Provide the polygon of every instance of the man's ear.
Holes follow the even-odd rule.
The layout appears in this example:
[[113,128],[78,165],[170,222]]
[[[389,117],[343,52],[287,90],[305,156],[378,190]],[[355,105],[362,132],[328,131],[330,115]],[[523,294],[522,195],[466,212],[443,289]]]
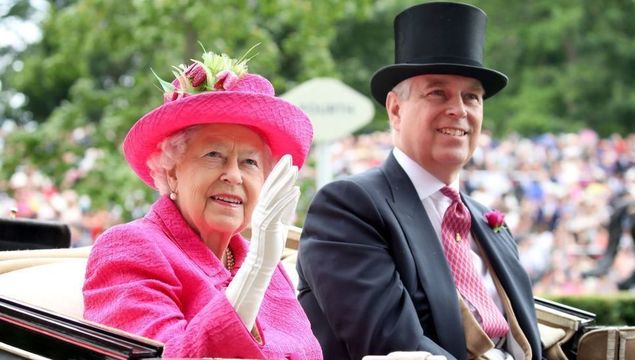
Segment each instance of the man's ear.
[[387,93],[386,102],[386,107],[389,120],[391,128],[395,130],[399,130],[400,128],[401,117],[400,114],[400,105],[398,96],[395,92],[391,91]]

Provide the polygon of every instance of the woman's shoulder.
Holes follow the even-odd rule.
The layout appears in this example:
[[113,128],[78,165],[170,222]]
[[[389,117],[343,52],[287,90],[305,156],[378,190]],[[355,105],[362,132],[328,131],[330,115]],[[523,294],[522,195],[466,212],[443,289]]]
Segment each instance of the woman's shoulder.
[[125,223],[114,225],[105,231],[98,237],[93,245],[92,251],[106,250],[111,251],[115,248],[126,249],[146,249],[153,244],[159,244],[159,239],[167,237],[159,226],[151,222],[144,218]]
[[145,219],[139,219],[128,223],[115,225],[107,230],[99,236],[93,245],[88,260],[86,277],[97,271],[109,271],[104,269],[116,268],[120,271],[136,267],[145,268],[149,266],[154,267],[164,268],[168,261],[165,247],[169,240],[161,228],[154,224],[150,223]]

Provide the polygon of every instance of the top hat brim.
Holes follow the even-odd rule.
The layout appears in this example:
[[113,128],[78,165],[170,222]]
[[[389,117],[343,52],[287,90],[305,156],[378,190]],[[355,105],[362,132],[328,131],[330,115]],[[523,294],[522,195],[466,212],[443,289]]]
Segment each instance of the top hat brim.
[[489,98],[504,88],[508,82],[507,76],[500,72],[483,67],[448,63],[438,63],[434,64],[397,64],[385,66],[377,71],[372,77],[370,86],[372,96],[384,107],[387,95],[397,84],[406,79],[416,76],[430,74],[439,74],[456,75],[474,78],[480,81],[485,91],[484,99]]

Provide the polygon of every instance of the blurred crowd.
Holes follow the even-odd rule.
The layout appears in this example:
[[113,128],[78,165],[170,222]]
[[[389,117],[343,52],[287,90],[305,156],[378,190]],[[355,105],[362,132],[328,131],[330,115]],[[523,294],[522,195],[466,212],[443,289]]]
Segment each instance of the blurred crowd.
[[69,225],[71,232],[71,246],[75,247],[91,245],[98,235],[116,220],[113,213],[105,209],[92,209],[90,198],[86,195],[79,195],[73,189],[59,190],[50,179],[34,168],[26,166],[17,170],[9,180],[9,189],[0,189],[0,213],[4,216],[12,216],[49,221],[59,221]]
[[[471,162],[461,175],[461,186],[468,193],[484,204],[503,212],[508,226],[517,239],[521,260],[532,279],[536,294],[566,294],[612,292],[617,290],[618,282],[628,277],[635,269],[635,249],[631,231],[632,224],[629,219],[620,219],[617,239],[610,239],[608,225],[615,206],[631,199],[635,193],[635,134],[626,136],[614,135],[608,138],[600,138],[594,131],[586,129],[577,133],[549,134],[528,138],[512,135],[499,140],[484,132]],[[25,166],[18,169],[10,178],[0,182],[0,216],[8,216],[13,210],[20,217],[63,221],[71,226],[72,246],[90,245],[103,230],[122,220],[114,209],[94,209],[88,196],[76,193],[70,185],[61,190],[44,174],[32,167]],[[357,173],[381,164],[392,149],[390,133],[386,131],[347,137],[331,144],[329,148],[330,166],[335,178]],[[583,273],[596,268],[610,241],[618,241],[616,256],[599,276],[582,276]],[[89,172],[93,163],[99,159],[99,152],[88,150],[70,176],[77,176]],[[305,179],[314,175],[315,169],[306,165],[302,172]],[[0,154],[2,151],[2,136],[0,136]]]
[[[95,164],[102,156],[102,152],[96,148],[89,147],[82,156],[78,157],[69,153],[64,156],[63,161],[72,165],[58,185],[48,176],[38,169],[30,165],[22,165],[7,179],[0,179],[0,216],[36,219],[46,221],[58,221],[69,225],[71,232],[71,246],[75,247],[91,245],[96,237],[108,227],[120,221],[118,206],[111,209],[96,209],[92,207],[90,197],[85,194],[78,194],[73,188],[73,184],[80,178],[89,173]],[[2,163],[2,155],[4,144],[4,137],[15,129],[15,124],[10,121],[5,121],[0,128],[0,167]],[[86,142],[87,136],[86,128],[78,128],[69,135],[69,141],[76,143]]]
[[[462,188],[482,203],[503,212],[508,226],[517,239],[521,260],[532,280],[536,294],[603,293],[617,291],[618,282],[627,278],[635,269],[635,250],[629,218],[619,219],[620,229],[617,233],[618,251],[605,272],[600,272],[598,276],[581,276],[585,272],[595,270],[609,243],[608,223],[615,207],[631,199],[635,193],[635,135],[601,138],[592,130],[586,129],[577,133],[549,134],[528,138],[514,135],[498,140],[485,131],[481,137],[479,147],[460,178]],[[331,157],[336,179],[380,164],[391,150],[390,132],[378,132],[366,135],[348,137],[332,145]]]

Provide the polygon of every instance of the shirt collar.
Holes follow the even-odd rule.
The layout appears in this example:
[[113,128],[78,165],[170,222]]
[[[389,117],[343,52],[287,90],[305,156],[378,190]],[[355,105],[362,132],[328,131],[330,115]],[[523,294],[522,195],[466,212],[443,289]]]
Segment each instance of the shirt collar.
[[[396,160],[406,173],[410,179],[414,186],[420,199],[423,200],[433,195],[446,185],[431,174],[402,151],[395,146],[393,149],[393,154]],[[459,176],[450,184],[448,186],[458,192],[459,190]]]

